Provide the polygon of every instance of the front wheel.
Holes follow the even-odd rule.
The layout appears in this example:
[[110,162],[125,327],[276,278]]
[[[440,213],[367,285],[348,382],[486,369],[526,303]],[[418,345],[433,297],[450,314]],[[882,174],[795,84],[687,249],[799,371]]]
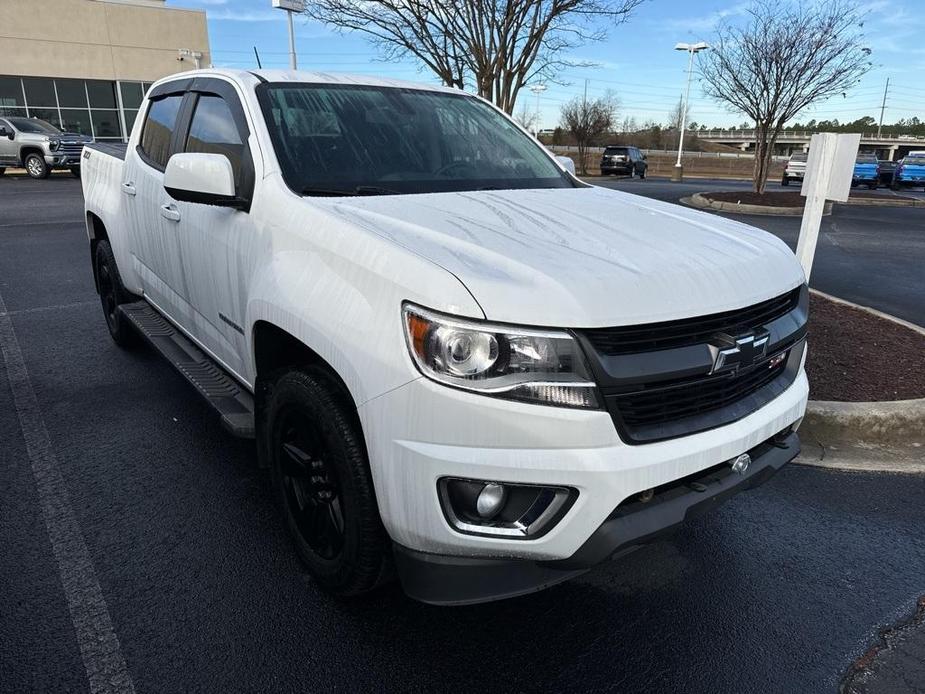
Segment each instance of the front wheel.
[[119,310],[118,305],[131,302],[131,295],[127,292],[122,284],[114,256],[109,241],[104,239],[97,243],[94,255],[98,292],[109,332],[114,342],[122,348],[128,349],[137,345],[139,340],[138,334]]
[[3,176],[5,172],[5,167],[0,167],[0,176]]
[[783,176],[781,181],[781,185],[787,187],[785,186],[789,186],[790,180],[787,176]]
[[639,176],[640,180],[645,180],[647,176],[647,167],[643,167],[640,172]]
[[75,167],[70,167],[70,173],[76,178],[80,179],[81,177],[81,168],[78,166],[73,166]]
[[868,184],[868,188],[871,190],[875,190],[879,187],[876,181],[873,181]]
[[263,406],[259,436],[269,458],[275,495],[298,554],[314,578],[324,589],[341,596],[361,595],[377,587],[389,573],[389,542],[380,519],[362,432],[351,404],[329,373],[319,368],[287,370],[271,379]]
[[48,177],[51,172],[50,168],[45,161],[43,156],[35,153],[30,153],[26,158],[24,164],[27,172],[30,177],[36,179],[44,179]]

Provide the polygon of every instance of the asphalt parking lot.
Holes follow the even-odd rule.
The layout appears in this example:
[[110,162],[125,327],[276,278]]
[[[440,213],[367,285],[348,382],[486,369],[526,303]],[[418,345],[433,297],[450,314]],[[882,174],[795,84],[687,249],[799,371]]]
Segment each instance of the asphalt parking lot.
[[[253,446],[226,436],[215,417],[169,366],[149,351],[123,352],[110,341],[92,284],[78,180],[57,176],[46,181],[0,178],[0,331],[17,341],[23,369],[5,352],[0,367],[0,692],[87,691],[88,679],[79,639],[82,591],[72,585],[57,556],[63,542],[85,543],[87,564],[79,568],[99,583],[91,619],[106,613],[135,691],[476,691],[835,692],[846,669],[875,641],[878,630],[908,616],[925,588],[925,477],[828,471],[791,465],[760,489],[735,498],[714,513],[694,520],[676,535],[549,591],[500,603],[464,608],[435,608],[409,601],[394,585],[361,602],[341,604],[320,593],[300,568],[270,497],[268,479],[255,467]],[[816,287],[923,322],[923,210],[899,210],[902,221],[858,223],[877,218],[857,207],[844,217],[836,212],[817,256]],[[47,521],[66,505],[77,536],[49,536]],[[657,196],[670,185],[652,180],[609,183]],[[21,393],[34,393],[34,406],[23,415]],[[49,497],[49,474],[61,481]]]

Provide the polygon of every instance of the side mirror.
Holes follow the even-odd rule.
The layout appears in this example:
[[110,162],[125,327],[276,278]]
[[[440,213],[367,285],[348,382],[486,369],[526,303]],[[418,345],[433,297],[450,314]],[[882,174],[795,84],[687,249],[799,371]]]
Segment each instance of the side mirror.
[[570,157],[564,156],[556,156],[555,158],[558,163],[567,171],[573,175],[576,175],[576,170],[574,162]]
[[5,126],[0,126],[0,137],[6,137],[10,139],[13,139],[13,133],[8,130]]
[[171,197],[179,201],[225,207],[240,208],[246,203],[235,195],[234,172],[230,161],[224,154],[180,153],[172,156],[168,161],[164,176],[164,188]]

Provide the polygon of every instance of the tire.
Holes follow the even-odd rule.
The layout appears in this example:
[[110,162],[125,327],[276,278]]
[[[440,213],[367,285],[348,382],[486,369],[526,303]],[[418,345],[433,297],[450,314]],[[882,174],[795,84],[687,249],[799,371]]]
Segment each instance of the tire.
[[34,179],[47,179],[52,171],[45,161],[43,156],[35,153],[29,153],[23,162],[29,176]]
[[4,175],[5,171],[5,167],[0,167],[0,177],[2,177]]
[[130,323],[117,309],[120,304],[129,303],[134,300],[133,296],[124,289],[110,244],[107,239],[103,239],[98,242],[95,250],[94,259],[98,290],[108,330],[114,342],[119,346],[125,349],[134,348],[139,342],[139,336]]
[[783,186],[789,186],[790,180],[786,175],[782,177],[781,184]]
[[890,189],[894,191],[898,191],[901,189],[901,185],[899,181],[894,178],[890,185]]
[[628,174],[629,179],[631,180],[635,178],[635,165],[634,165],[630,167]]
[[643,167],[639,175],[640,180],[645,180],[647,176],[647,166],[646,166],[644,167]]
[[80,179],[81,177],[81,169],[78,165],[74,167],[70,167],[70,172],[75,178]]
[[868,184],[868,188],[871,190],[876,190],[878,187],[878,183],[875,181],[873,181]]
[[379,514],[362,432],[351,403],[327,371],[314,367],[306,369],[288,369],[269,379],[258,435],[269,459],[274,492],[286,525],[300,558],[318,584],[327,591],[341,597],[357,596],[373,590],[390,575],[391,563],[390,544]]

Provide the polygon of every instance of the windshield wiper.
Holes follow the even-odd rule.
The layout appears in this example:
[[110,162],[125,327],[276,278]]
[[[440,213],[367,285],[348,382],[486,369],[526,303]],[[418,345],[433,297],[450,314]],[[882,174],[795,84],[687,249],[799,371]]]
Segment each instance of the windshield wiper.
[[400,194],[400,191],[384,187],[369,185],[360,185],[350,189],[332,189],[310,186],[306,187],[301,190],[301,195],[322,196],[350,196],[373,195],[383,195]]

